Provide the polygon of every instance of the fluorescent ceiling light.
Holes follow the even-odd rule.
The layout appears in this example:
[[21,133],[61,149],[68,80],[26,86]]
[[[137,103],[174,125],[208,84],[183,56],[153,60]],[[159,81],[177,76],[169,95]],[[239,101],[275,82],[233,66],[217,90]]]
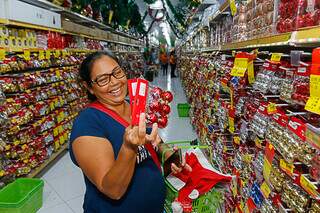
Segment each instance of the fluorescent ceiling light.
[[151,4],[150,3],[150,8],[156,10],[158,10],[163,9],[163,5],[161,0],[157,0],[155,3]]

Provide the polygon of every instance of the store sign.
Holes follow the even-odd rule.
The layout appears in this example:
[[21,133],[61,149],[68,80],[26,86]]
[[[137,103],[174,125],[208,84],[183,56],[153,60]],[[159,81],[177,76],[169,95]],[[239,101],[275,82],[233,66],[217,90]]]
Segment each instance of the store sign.
[[61,18],[60,14],[55,13],[32,5],[16,0],[12,0],[8,1],[5,1],[5,9],[8,13],[6,18],[13,21],[17,21],[32,24],[46,27],[55,28],[61,29]]

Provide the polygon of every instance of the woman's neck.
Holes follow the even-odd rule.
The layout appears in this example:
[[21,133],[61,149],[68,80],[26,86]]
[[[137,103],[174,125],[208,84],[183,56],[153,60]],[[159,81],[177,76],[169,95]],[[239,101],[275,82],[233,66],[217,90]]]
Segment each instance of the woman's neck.
[[126,104],[124,100],[123,103],[116,105],[112,105],[104,102],[102,101],[98,101],[102,104],[107,108],[115,112],[120,115],[124,115],[126,111]]

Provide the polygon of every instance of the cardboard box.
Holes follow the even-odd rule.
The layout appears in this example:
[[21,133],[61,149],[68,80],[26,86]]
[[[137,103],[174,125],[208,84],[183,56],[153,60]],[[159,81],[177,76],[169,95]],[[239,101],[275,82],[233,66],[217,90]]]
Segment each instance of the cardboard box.
[[32,48],[32,44],[33,42],[32,38],[26,38],[26,43],[28,44],[24,47],[27,48]]
[[22,45],[23,48],[28,48],[28,44],[27,39],[28,38],[24,37],[22,39],[21,37]]

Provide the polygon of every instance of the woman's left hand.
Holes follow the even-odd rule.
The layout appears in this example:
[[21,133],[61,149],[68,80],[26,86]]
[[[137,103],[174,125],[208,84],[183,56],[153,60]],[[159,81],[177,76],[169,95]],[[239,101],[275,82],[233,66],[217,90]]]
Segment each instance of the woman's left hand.
[[181,172],[185,169],[189,172],[193,171],[192,170],[192,169],[185,161],[184,159],[180,166],[179,168],[176,164],[172,163],[171,166],[171,170],[173,174],[177,174]]

